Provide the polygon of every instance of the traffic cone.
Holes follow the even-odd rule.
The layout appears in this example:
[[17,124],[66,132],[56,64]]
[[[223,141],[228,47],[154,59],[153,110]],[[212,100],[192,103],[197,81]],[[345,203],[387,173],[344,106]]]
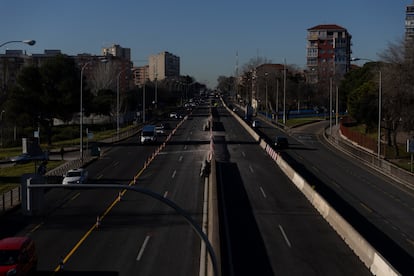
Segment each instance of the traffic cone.
[[96,224],[97,225],[95,225],[97,229],[100,227],[101,221],[100,217],[98,216],[97,215]]

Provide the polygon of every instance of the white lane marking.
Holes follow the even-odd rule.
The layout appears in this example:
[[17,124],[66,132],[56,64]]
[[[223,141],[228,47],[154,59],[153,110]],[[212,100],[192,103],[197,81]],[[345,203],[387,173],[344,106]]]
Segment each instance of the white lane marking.
[[266,194],[263,188],[261,186],[259,187],[262,193],[264,198],[267,198]]
[[161,152],[157,155],[163,155],[174,154],[178,154],[187,153],[185,154],[194,153],[203,152],[204,154],[205,150],[189,150],[185,151],[183,150],[181,151],[167,151]]
[[279,224],[279,228],[288,246],[291,247],[291,244],[282,226],[280,225]]
[[167,198],[168,194],[168,191],[165,191],[163,195],[164,198]]
[[176,175],[177,172],[176,171],[175,169],[172,175],[172,179],[174,179]]
[[115,167],[119,165],[119,162],[118,161],[113,163],[113,167]]
[[249,166],[249,171],[250,169],[251,173],[254,173],[254,170],[252,166],[250,164]]
[[143,243],[137,256],[136,261],[140,261],[141,258],[144,252],[148,242],[150,238],[150,237],[151,236],[147,235]]
[[246,157],[246,154],[243,150],[242,152],[242,156],[245,157]]
[[80,193],[78,193],[74,195],[70,200],[72,201],[76,199],[76,198],[80,196]]
[[185,145],[184,148],[184,150],[187,150],[187,145]]
[[183,160],[183,156],[182,155],[180,156],[178,161],[181,162]]

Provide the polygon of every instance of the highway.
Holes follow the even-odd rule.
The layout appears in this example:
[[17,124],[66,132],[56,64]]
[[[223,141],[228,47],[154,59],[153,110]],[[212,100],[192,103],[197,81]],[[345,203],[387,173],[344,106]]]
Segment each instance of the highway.
[[370,275],[368,270],[334,231],[290,181],[240,124],[223,108],[218,113],[220,122],[216,123],[218,132],[214,130],[216,155],[219,159],[217,171],[220,184],[219,190],[223,204],[221,227],[225,228],[222,242],[226,250],[222,249],[222,257],[227,265],[222,275]]
[[[367,268],[283,173],[276,164],[228,111],[218,106],[213,126],[214,148],[217,161],[217,175],[220,211],[221,261],[224,275],[371,275]],[[73,275],[198,275],[200,270],[200,240],[185,220],[164,204],[146,196],[129,191],[119,197],[121,191],[94,189],[83,190],[55,189],[47,192],[44,215],[31,218],[10,214],[1,218],[1,235],[31,235],[35,240],[39,257],[38,271],[50,276],[54,270]],[[149,189],[175,202],[190,213],[201,225],[204,187],[204,181],[200,176],[200,167],[210,147],[210,132],[202,130],[209,114],[208,106],[200,106],[174,132],[173,137],[148,166],[143,166],[162,141],[155,145],[140,145],[137,136],[109,146],[101,158],[87,167],[93,184],[131,184],[136,179],[135,185]],[[338,207],[343,207],[342,201],[355,201],[356,209],[373,221],[383,214],[391,217],[391,212],[398,210],[390,207],[384,212],[372,211],[368,191],[358,192],[362,180],[375,179],[375,184],[363,187],[378,187],[380,179],[388,183],[387,179],[366,168],[340,153],[333,154],[321,141],[317,133],[321,127],[316,125],[296,131],[289,139],[291,147],[280,154],[308,177],[320,193],[330,194],[331,190],[325,188],[327,183],[343,196]],[[263,123],[258,133],[271,137],[280,134],[280,130]],[[411,194],[399,186],[390,185],[407,197],[398,197],[406,202],[409,212]],[[180,120],[166,119],[171,128],[161,139],[165,139]],[[99,216],[99,228],[94,228]]]
[[[146,196],[127,191],[118,202],[118,191],[91,189],[87,190],[77,190],[57,189],[48,192],[46,198],[47,213],[42,217],[36,217],[26,223],[26,227],[17,234],[29,234],[35,239],[39,256],[38,271],[47,275],[58,270],[70,275],[86,274],[93,275],[198,275],[200,268],[200,239],[186,221],[167,206]],[[100,158],[89,166],[90,183],[103,184],[130,184],[136,175],[136,185],[152,190],[175,202],[188,212],[201,224],[204,180],[200,178],[200,168],[209,148],[209,132],[202,131],[203,124],[209,114],[207,106],[194,111],[193,116],[189,117],[175,133],[165,149],[143,170],[144,163],[159,145],[140,145],[136,136],[115,145]],[[180,121],[168,119],[168,124],[173,127]],[[99,215],[100,224],[98,229],[93,229]],[[161,138],[166,138],[171,129]],[[58,266],[63,261],[63,267]]]
[[[414,260],[414,210],[414,192],[394,179],[389,178],[359,161],[345,154],[326,142],[322,135],[329,122],[319,122],[321,123],[306,125],[289,131],[289,149],[283,150],[280,154],[322,195],[338,211],[389,261],[401,272],[411,271],[411,265]],[[258,131],[271,143],[274,136],[278,135],[288,135],[272,125],[262,121],[262,127]]]

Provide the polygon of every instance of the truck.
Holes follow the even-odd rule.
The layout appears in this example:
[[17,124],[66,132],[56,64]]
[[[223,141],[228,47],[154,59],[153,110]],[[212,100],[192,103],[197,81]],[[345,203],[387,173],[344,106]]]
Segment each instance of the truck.
[[155,125],[145,125],[142,129],[140,137],[140,140],[141,144],[152,143],[156,142],[157,138],[157,134],[156,127]]

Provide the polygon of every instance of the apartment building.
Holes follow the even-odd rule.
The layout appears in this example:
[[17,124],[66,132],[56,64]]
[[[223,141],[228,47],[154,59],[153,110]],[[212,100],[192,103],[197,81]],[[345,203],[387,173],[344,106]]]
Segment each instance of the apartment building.
[[309,83],[317,84],[327,86],[332,81],[338,81],[350,69],[351,49],[351,39],[352,37],[345,28],[334,24],[329,24],[325,25],[318,25],[308,29],[307,32],[307,62],[308,72],[307,79]]
[[117,57],[121,59],[128,60],[130,61],[131,59],[131,49],[122,47],[121,46],[117,44],[113,44],[112,46],[108,47],[104,47],[101,49],[101,53],[103,56],[107,56],[110,55],[114,57]]
[[149,81],[149,65],[143,65],[145,66],[134,67],[133,70],[134,85],[137,86],[142,86],[148,79]]
[[168,52],[165,51],[155,55],[151,55],[149,58],[149,73],[148,71],[150,81],[158,80],[162,80],[168,78],[178,78],[180,75],[180,58]]
[[30,56],[26,54],[23,50],[6,50],[4,54],[0,54],[0,83],[1,95],[5,94],[9,87],[12,87],[16,83],[18,74],[24,66],[32,64],[32,60]]
[[412,5],[408,5],[406,6],[405,23],[405,38],[406,42],[412,41],[414,37],[414,0]]

